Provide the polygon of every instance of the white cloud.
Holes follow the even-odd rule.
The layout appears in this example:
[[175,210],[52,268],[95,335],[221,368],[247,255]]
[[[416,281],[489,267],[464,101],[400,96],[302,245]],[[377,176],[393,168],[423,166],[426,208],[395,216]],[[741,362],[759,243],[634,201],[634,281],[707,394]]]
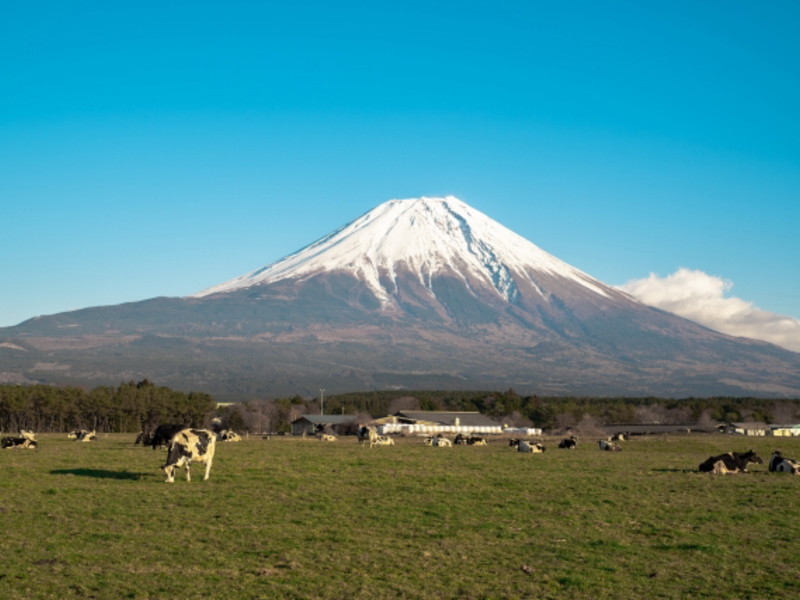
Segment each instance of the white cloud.
[[732,282],[709,275],[701,271],[682,268],[671,275],[661,278],[652,273],[647,278],[629,281],[619,288],[644,303],[697,322],[711,329],[731,335],[753,338],[769,342],[800,353],[800,320],[772,313],[759,309],[750,302],[734,297],[724,297],[733,286]]

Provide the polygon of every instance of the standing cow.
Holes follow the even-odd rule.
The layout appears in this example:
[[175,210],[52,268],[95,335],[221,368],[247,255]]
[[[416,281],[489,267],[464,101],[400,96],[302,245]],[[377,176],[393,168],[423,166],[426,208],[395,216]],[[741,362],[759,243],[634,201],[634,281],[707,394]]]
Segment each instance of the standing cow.
[[187,481],[191,481],[190,474],[190,466],[193,461],[205,463],[205,470],[204,481],[208,479],[214,456],[216,443],[216,436],[212,431],[196,429],[183,429],[173,436],[170,443],[166,463],[161,467],[167,477],[165,482],[174,483],[175,469],[185,466]]

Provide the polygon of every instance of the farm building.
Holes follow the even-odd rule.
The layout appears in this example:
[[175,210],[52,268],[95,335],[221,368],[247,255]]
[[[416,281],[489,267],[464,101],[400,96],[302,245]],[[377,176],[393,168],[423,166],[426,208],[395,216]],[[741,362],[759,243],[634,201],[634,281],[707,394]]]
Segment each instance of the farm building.
[[438,433],[447,434],[499,434],[504,430],[500,424],[488,417],[477,412],[404,411],[398,412],[378,427],[379,434],[399,433],[415,435],[416,434],[434,434]]
[[719,428],[722,433],[751,436],[765,436],[771,434],[771,427],[764,423],[749,422],[743,423],[737,423],[729,422],[719,426]]
[[770,425],[772,436],[800,436],[800,424],[772,424]]
[[355,415],[304,415],[291,423],[292,427],[292,435],[314,435],[319,432],[326,430],[330,430],[340,435],[357,426],[357,421]]

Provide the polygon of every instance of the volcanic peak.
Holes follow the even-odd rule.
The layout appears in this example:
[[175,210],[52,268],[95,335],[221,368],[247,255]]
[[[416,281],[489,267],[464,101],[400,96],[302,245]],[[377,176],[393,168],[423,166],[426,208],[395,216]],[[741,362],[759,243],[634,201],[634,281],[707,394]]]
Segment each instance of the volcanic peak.
[[390,200],[306,247],[274,263],[193,295],[198,298],[272,283],[286,279],[303,279],[319,273],[344,270],[365,282],[383,304],[391,303],[393,291],[385,286],[386,276],[395,286],[399,271],[410,271],[433,296],[432,278],[444,273],[462,278],[468,288],[477,281],[490,288],[508,302],[515,302],[520,281],[525,280],[542,295],[547,295],[536,281],[543,275],[554,276],[572,281],[597,294],[608,297],[610,288],[542,250],[524,238],[453,196]]

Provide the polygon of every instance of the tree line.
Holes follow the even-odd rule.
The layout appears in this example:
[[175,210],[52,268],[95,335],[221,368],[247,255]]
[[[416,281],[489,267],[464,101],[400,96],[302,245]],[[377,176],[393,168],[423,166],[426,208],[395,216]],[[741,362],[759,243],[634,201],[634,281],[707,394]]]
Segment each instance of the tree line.
[[[686,424],[702,422],[755,421],[770,423],[799,423],[800,399],[779,400],[750,397],[724,397],[667,399],[655,397],[549,397],[519,394],[510,389],[505,391],[376,391],[339,394],[325,398],[324,413],[356,415],[363,421],[396,413],[401,410],[458,411],[477,411],[510,426],[534,426],[546,430],[565,429],[583,424],[635,423]],[[320,414],[320,401],[299,396],[239,403],[219,409],[210,394],[199,392],[186,393],[155,385],[146,379],[137,383],[131,381],[117,386],[103,386],[88,390],[78,387],[0,385],[0,431],[12,432],[25,429],[41,432],[65,432],[75,429],[87,429],[111,433],[151,431],[160,423],[182,423],[196,427],[208,426],[212,417],[220,415],[225,426],[235,430],[257,433],[289,431],[291,422],[304,414]]]
[[216,410],[216,403],[209,394],[200,392],[185,393],[165,387],[158,387],[146,379],[137,383],[131,382],[123,383],[118,386],[101,386],[88,391],[79,387],[55,387],[47,385],[0,385],[0,431],[12,432],[24,429],[40,432],[66,432],[76,429],[86,429],[112,433],[151,430],[161,423],[182,423],[196,427],[207,425]]

